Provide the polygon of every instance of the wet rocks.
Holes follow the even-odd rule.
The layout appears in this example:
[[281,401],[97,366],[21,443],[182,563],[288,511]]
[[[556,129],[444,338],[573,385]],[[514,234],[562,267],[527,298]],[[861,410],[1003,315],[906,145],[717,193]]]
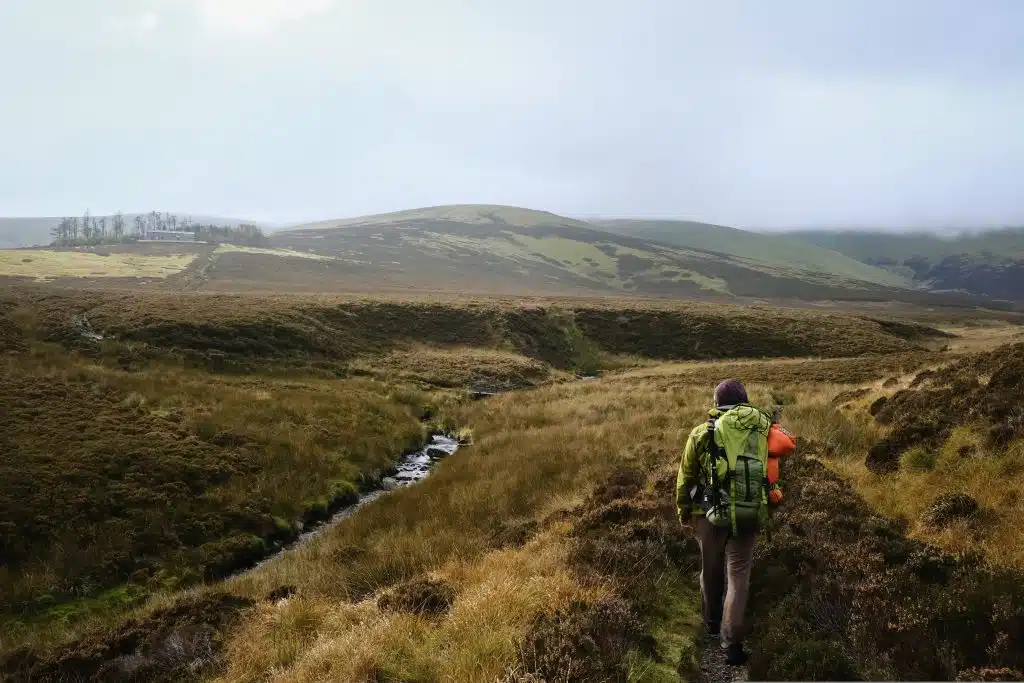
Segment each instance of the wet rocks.
[[970,495],[962,493],[941,494],[922,516],[921,520],[924,525],[933,529],[941,529],[958,519],[968,518],[974,515],[979,507],[978,502]]

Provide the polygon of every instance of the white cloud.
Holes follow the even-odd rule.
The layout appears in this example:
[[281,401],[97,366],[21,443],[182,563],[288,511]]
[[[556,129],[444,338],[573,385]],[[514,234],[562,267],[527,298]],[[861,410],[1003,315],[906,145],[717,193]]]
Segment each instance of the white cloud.
[[122,17],[114,21],[114,30],[136,36],[144,36],[152,33],[159,28],[161,21],[160,17],[155,11],[149,11],[139,15]]
[[299,20],[328,11],[335,4],[335,0],[189,0],[196,14],[203,27],[210,32],[249,35],[262,34],[281,24]]

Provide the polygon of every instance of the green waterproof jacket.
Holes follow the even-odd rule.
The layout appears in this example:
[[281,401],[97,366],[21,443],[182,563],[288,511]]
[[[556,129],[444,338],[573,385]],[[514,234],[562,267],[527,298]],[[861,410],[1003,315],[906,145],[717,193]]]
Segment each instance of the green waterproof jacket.
[[[701,471],[701,456],[708,447],[708,422],[706,421],[694,427],[687,439],[678,471],[676,489],[677,513],[681,521],[693,515],[703,516],[707,511],[702,504],[691,499],[690,491],[694,485],[703,482],[704,475]],[[708,413],[709,418],[719,418],[725,411],[713,407]]]

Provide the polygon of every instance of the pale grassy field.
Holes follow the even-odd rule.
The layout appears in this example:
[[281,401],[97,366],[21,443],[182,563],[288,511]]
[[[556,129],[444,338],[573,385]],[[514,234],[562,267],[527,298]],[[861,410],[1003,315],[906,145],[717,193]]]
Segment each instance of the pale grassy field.
[[228,253],[242,253],[283,257],[300,258],[321,261],[328,261],[333,260],[332,257],[289,249],[266,248],[227,244],[219,244],[213,253],[217,255]]
[[104,255],[82,251],[21,250],[0,250],[0,275],[31,278],[42,281],[58,278],[164,278],[182,271],[192,263],[197,254],[144,255],[125,253],[115,253]]

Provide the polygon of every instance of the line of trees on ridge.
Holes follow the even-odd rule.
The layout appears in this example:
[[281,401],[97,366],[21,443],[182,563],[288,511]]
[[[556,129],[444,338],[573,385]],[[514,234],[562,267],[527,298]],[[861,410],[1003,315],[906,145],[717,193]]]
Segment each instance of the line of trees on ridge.
[[147,232],[158,230],[192,232],[196,240],[215,243],[227,242],[249,245],[261,245],[268,241],[260,226],[245,223],[235,226],[227,226],[197,223],[187,216],[182,218],[169,213],[151,212],[134,216],[130,226],[121,211],[111,217],[106,216],[94,217],[87,210],[82,217],[64,217],[51,230],[52,246],[80,246],[130,243],[145,239]]

